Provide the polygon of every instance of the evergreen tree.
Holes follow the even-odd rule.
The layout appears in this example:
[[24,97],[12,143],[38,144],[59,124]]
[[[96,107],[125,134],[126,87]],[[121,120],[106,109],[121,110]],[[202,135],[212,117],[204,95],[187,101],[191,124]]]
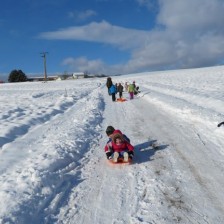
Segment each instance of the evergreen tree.
[[23,71],[21,70],[12,70],[10,74],[9,73],[8,82],[23,82],[27,81],[27,77]]

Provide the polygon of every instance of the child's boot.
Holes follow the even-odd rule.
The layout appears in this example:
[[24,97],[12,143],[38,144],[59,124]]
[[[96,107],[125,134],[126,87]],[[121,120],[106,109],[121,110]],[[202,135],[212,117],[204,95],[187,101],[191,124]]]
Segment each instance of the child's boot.
[[117,163],[119,155],[119,153],[118,152],[114,152],[113,157],[113,162]]
[[129,156],[127,152],[124,152],[123,155],[124,158],[124,162],[128,162],[128,158]]

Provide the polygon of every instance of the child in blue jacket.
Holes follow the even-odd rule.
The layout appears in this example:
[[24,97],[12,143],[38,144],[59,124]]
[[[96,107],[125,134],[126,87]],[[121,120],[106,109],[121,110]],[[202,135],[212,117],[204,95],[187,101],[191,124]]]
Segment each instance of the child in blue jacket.
[[116,87],[113,83],[109,89],[109,92],[112,96],[112,101],[116,101],[116,96],[115,96],[117,92],[117,91]]

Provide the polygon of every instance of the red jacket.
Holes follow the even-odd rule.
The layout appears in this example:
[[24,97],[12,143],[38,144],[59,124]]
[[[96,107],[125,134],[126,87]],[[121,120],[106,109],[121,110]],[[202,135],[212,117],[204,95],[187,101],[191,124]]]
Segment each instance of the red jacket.
[[[106,153],[109,152],[115,152],[130,151],[134,151],[134,147],[128,142],[127,142],[123,136],[123,135],[120,130],[115,130],[113,133],[112,141],[109,141],[105,147],[104,149]],[[114,141],[114,137],[115,137],[118,136],[122,139],[122,144],[118,145],[116,145]]]
[[113,141],[112,143],[112,147],[114,152],[130,151],[132,151],[134,150],[134,147],[129,143],[125,141],[123,141],[123,143],[119,145],[116,145]]

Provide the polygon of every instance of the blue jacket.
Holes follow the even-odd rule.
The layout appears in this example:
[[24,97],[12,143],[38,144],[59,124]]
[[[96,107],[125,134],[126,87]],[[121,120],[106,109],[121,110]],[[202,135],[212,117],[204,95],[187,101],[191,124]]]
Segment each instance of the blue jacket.
[[109,93],[112,94],[117,92],[116,86],[113,84],[112,85],[109,89]]

